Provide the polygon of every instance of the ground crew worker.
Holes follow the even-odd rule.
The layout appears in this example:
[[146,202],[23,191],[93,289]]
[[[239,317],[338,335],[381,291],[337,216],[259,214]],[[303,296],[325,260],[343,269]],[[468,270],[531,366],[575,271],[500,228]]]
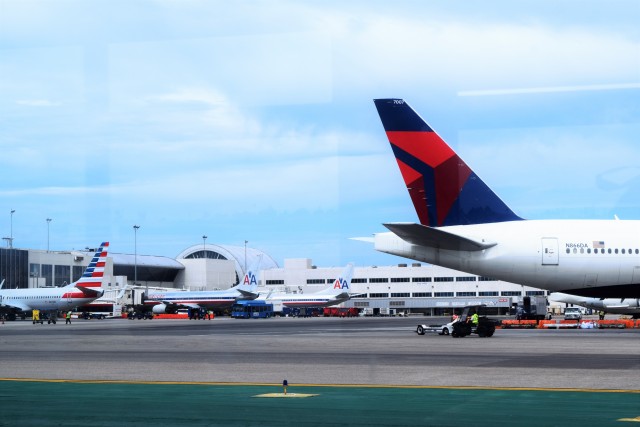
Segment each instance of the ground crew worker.
[[283,382],[283,386],[285,396],[287,394],[287,390],[288,382],[286,379]]
[[604,311],[600,311],[598,312],[599,316],[599,320],[604,320],[605,316],[605,312]]
[[65,318],[65,324],[71,324],[71,310],[70,310],[66,313]]
[[478,324],[479,319],[478,318],[478,314],[476,311],[471,317],[471,323],[475,326],[479,325]]
[[34,309],[32,312],[32,320],[34,325],[37,322],[39,322],[39,315],[40,313],[38,309]]

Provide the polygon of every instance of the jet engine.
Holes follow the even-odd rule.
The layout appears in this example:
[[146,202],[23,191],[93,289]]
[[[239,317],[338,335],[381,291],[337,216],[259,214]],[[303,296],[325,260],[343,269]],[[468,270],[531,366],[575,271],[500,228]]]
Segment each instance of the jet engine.
[[152,311],[155,314],[175,314],[177,311],[177,309],[162,303],[153,306]]

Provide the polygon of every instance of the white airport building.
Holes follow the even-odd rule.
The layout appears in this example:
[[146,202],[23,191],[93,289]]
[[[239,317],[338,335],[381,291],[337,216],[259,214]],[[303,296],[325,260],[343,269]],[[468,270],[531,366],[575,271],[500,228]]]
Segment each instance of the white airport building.
[[[103,286],[114,291],[133,284],[145,288],[171,288],[189,290],[227,289],[237,284],[247,269],[260,260],[258,271],[259,285],[295,293],[313,293],[327,288],[342,271],[344,266],[316,267],[309,258],[286,259],[282,268],[267,254],[254,248],[211,244],[201,244],[188,247],[175,258],[140,254],[109,253]],[[453,308],[483,302],[503,315],[513,303],[521,303],[525,296],[545,296],[547,291],[460,272],[441,267],[420,263],[400,264],[390,266],[355,266],[351,292],[358,295],[342,305],[375,312],[420,313],[431,315],[449,314]],[[0,280],[5,279],[5,288],[15,288],[61,286],[77,280],[92,257],[94,248],[75,251],[52,251],[6,248],[0,248]]]

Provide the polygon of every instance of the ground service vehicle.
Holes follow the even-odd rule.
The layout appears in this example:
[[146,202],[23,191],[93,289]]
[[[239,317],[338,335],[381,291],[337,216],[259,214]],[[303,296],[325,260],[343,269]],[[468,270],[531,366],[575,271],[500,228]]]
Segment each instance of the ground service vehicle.
[[548,302],[546,296],[524,296],[521,304],[513,303],[510,314],[515,316],[516,320],[535,320],[537,321],[547,319],[551,319],[551,314],[548,310]]
[[262,300],[258,301],[254,300],[239,300],[232,307],[232,311],[231,316],[234,318],[266,318],[273,317],[274,313],[273,309],[273,305]]
[[446,324],[442,325],[418,325],[416,332],[420,335],[424,335],[427,332],[436,332],[440,335],[450,335],[453,330],[453,324],[458,321],[457,317],[456,319]]
[[[426,325],[422,324],[418,325],[416,331],[419,335],[423,335],[427,332],[436,332],[441,335],[450,335],[455,338],[462,337],[476,333],[479,337],[492,337],[496,328],[496,320],[488,319],[483,313],[486,306],[482,305],[474,305],[464,307],[461,315],[453,321],[444,325]],[[474,314],[478,314],[478,322],[475,326],[471,320]]]
[[564,315],[564,319],[567,320],[581,320],[582,318],[582,313],[580,308],[578,307],[566,307],[565,310]]
[[323,311],[323,317],[357,317],[359,314],[359,309],[355,307],[349,307],[351,308],[343,307],[325,307]]

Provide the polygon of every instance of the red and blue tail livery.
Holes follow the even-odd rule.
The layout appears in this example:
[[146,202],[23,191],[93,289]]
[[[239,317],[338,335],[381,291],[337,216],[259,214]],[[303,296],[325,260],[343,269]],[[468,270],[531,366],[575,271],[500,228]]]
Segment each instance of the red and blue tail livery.
[[640,298],[640,276],[638,269],[640,258],[640,220],[606,220],[552,219],[526,220],[517,216],[418,115],[403,99],[376,99],[375,104],[421,223],[397,222],[382,224],[391,232],[375,233],[373,241],[375,250],[468,273],[540,289],[592,298]]
[[477,224],[512,221],[521,219],[497,196],[403,99],[376,99],[374,102],[421,224],[430,227]]

